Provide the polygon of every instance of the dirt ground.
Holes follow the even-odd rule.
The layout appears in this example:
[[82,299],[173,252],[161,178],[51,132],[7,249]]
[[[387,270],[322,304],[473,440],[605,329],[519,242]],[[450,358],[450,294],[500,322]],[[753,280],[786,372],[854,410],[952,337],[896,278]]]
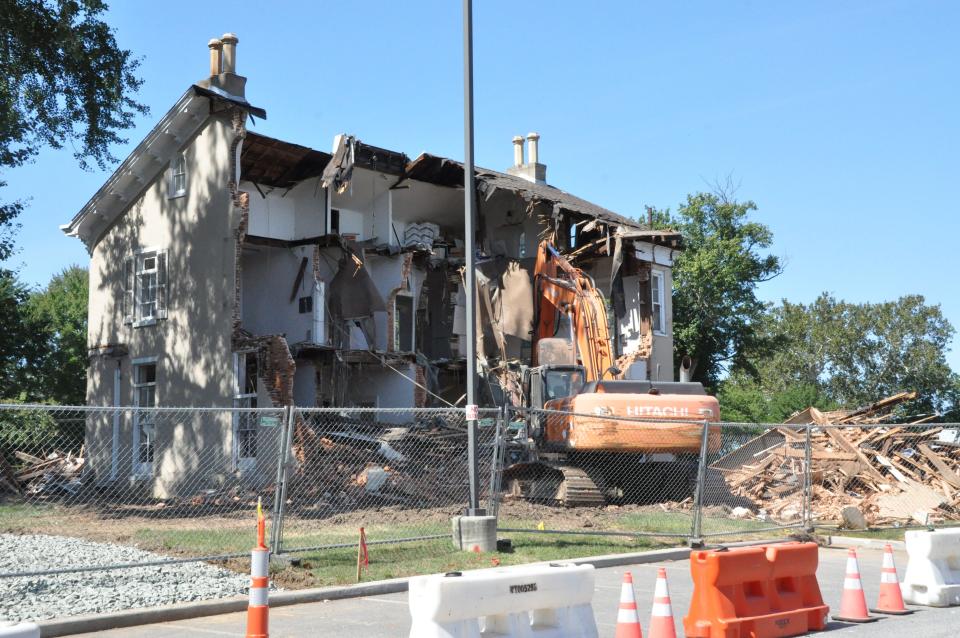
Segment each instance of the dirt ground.
[[[180,514],[158,510],[148,514],[141,511],[134,515],[105,517],[101,511],[87,506],[19,506],[7,507],[0,505],[0,531],[12,533],[54,533],[98,541],[145,546],[150,544],[151,532],[167,533],[173,538],[181,538],[190,533],[201,533],[205,530],[222,536],[234,531],[239,535],[252,537],[255,529],[255,516],[253,512],[207,513],[200,511]],[[543,523],[545,529],[579,530],[583,529],[612,530],[620,528],[625,515],[690,512],[677,504],[649,505],[610,505],[599,508],[569,508],[509,500],[500,505],[499,515],[505,526]],[[322,518],[306,518],[291,516],[285,520],[285,531],[315,529],[331,535],[339,529],[352,536],[359,527],[375,522],[380,527],[395,526],[399,529],[447,527],[451,517],[462,513],[462,507],[442,507],[426,509],[411,509],[398,506],[387,506],[340,513]],[[196,548],[169,546],[164,550],[173,554],[189,553]],[[246,539],[242,546],[250,545]]]

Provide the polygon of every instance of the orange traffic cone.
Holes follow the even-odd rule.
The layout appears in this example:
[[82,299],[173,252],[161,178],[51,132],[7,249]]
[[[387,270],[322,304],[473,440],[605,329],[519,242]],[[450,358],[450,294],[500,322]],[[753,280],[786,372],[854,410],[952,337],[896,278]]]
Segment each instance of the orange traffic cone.
[[269,606],[268,600],[269,582],[269,558],[270,552],[265,543],[265,521],[260,500],[258,498],[257,512],[258,516],[257,533],[257,546],[252,549],[251,556],[251,586],[249,592],[246,638],[268,638],[269,634],[268,626]]
[[844,583],[839,615],[833,615],[834,620],[861,623],[874,621],[879,618],[869,616],[860,576],[858,563],[855,549],[849,548]]
[[654,598],[648,634],[648,638],[677,638],[665,568],[659,568],[655,587]]
[[622,586],[616,627],[615,638],[642,638],[642,633],[637,610],[637,606],[634,592],[632,575],[629,571],[624,574]]
[[906,609],[904,603],[895,564],[891,545],[886,544],[884,550],[879,597],[877,607],[870,611],[893,615],[905,615],[913,613],[913,610]]

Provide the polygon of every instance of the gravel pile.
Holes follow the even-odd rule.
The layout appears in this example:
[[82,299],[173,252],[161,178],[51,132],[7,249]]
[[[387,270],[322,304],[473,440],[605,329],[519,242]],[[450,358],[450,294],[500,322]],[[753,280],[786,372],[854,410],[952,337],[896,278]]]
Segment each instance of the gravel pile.
[[[249,577],[203,563],[183,563],[171,565],[142,567],[106,571],[96,571],[37,577],[0,578],[0,620],[21,621],[110,612],[184,602],[214,599],[245,593],[249,585]],[[57,536],[0,534],[0,572],[27,571],[161,560],[163,556],[129,547]]]

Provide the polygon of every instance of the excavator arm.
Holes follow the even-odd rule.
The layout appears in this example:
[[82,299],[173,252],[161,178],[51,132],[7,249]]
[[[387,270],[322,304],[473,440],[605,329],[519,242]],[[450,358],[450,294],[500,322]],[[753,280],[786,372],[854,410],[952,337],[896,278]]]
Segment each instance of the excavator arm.
[[569,318],[577,356],[586,370],[586,381],[600,380],[606,371],[615,364],[611,349],[611,343],[605,299],[588,275],[572,265],[545,240],[539,245],[535,270],[535,293],[537,297],[537,310],[533,349],[533,366],[539,365],[537,358],[537,343],[540,339],[555,337],[560,317],[565,315]]

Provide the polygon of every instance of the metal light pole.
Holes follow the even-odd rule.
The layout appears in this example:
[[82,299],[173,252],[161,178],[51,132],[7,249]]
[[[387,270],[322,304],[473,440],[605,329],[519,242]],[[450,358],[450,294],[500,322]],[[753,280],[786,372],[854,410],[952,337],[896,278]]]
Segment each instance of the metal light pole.
[[475,393],[476,380],[475,291],[474,241],[475,191],[474,168],[473,103],[472,0],[463,0],[464,76],[464,191],[465,211],[464,228],[466,319],[466,368],[467,372],[466,413],[468,436],[468,462],[470,501],[467,515],[476,516],[486,513],[479,508],[479,485],[477,447],[477,426],[478,412]]

